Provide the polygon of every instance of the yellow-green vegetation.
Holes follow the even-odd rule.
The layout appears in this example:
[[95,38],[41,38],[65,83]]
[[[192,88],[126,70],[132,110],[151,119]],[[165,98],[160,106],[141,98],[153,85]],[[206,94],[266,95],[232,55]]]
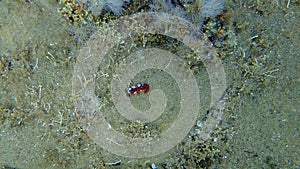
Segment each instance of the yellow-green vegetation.
[[59,7],[58,11],[64,18],[68,20],[70,24],[72,24],[76,26],[91,24],[100,26],[112,20],[116,19],[116,16],[110,13],[102,13],[101,15],[97,16],[92,15],[90,11],[89,10],[85,8],[85,4],[83,2],[74,0],[60,0],[59,3],[60,7]]
[[86,24],[87,22],[87,20],[91,20],[92,18],[92,17],[89,13],[84,7],[84,5],[81,1],[79,4],[76,0],[63,0],[59,1],[59,3],[61,6],[59,9],[59,11],[65,18],[69,20],[72,24],[77,25],[81,23],[82,24]]

